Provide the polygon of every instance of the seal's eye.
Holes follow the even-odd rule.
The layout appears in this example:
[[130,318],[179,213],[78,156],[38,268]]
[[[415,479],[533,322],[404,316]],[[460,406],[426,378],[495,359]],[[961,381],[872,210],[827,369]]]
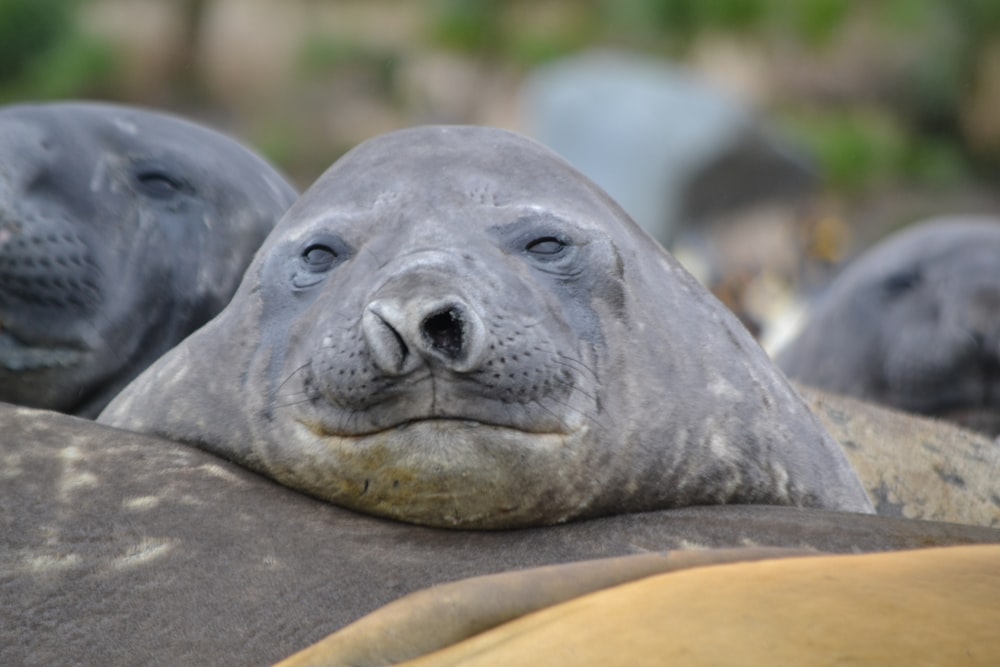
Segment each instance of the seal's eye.
[[292,284],[297,289],[305,289],[319,284],[324,281],[330,272],[349,258],[352,254],[350,246],[337,236],[329,234],[322,234],[317,237],[310,238],[301,246],[295,256],[295,264],[292,275]]
[[183,188],[179,180],[161,170],[157,170],[151,169],[142,171],[137,174],[136,178],[146,193],[155,197],[164,198],[172,196]]
[[884,279],[882,287],[886,295],[891,298],[897,297],[917,287],[922,281],[922,275],[919,269],[911,269],[891,274]]
[[321,244],[311,244],[302,253],[302,259],[305,266],[309,271],[316,272],[324,272],[330,269],[337,258],[337,252],[328,246]]
[[555,255],[559,253],[568,245],[554,236],[546,236],[532,240],[525,246],[525,250],[530,253],[538,255],[549,256]]

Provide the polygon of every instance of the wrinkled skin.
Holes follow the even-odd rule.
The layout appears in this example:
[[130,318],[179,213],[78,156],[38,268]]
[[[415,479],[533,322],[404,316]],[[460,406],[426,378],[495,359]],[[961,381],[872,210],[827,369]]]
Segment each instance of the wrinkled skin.
[[172,116],[120,106],[81,103],[8,106],[0,110],[0,400],[94,417],[124,385],[162,354],[222,309],[234,292],[253,254],[296,196],[294,189],[260,157],[223,135]]
[[778,354],[777,362],[790,377],[811,386],[912,412],[942,417],[993,436],[1000,435],[1000,219],[953,218],[930,221],[893,235],[847,266],[817,306],[800,335]]
[[840,450],[738,322],[594,185],[541,145],[505,131],[475,127],[427,127],[397,132],[366,142],[340,160],[292,207],[256,257],[230,307],[141,376],[100,416],[102,422],[195,444],[298,489],[358,511],[435,526],[498,528],[557,523],[576,518],[702,504],[761,503],[872,511],[864,491]]

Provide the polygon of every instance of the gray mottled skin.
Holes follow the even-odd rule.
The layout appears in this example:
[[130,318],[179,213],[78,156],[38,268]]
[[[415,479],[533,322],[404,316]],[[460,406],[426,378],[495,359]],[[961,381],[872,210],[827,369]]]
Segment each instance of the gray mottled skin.
[[1000,220],[988,218],[947,218],[930,221],[891,236],[847,266],[812,313],[800,335],[776,356],[779,365],[788,375],[806,385],[891,406],[897,409],[947,418],[992,435],[1000,435]]
[[99,418],[106,423],[195,444],[298,489],[358,511],[436,526],[492,528],[558,523],[569,519],[692,505],[735,503],[785,504],[870,512],[872,505],[840,450],[739,323],[599,189],[547,149],[513,133],[481,127],[424,127],[392,133],[364,143],[335,164],[291,209],[257,255],[230,307],[141,376]]
[[89,103],[56,103],[0,107],[0,400],[92,416],[144,368],[226,305],[257,248],[296,196],[294,189],[259,156],[219,133],[169,115],[120,106]]
[[787,507],[719,506],[629,514],[513,531],[455,531],[416,526],[359,514],[307,497],[195,448],[59,414],[0,404],[0,661],[1,665],[266,665],[303,648],[378,607],[415,590],[441,582],[526,567],[670,549],[746,546],[810,547],[825,551],[852,552],[1000,541],[1000,531],[986,528]]
[[811,409],[828,431],[842,446],[880,515],[1000,527],[1000,444],[984,435],[943,420],[913,414],[799,385],[798,389]]

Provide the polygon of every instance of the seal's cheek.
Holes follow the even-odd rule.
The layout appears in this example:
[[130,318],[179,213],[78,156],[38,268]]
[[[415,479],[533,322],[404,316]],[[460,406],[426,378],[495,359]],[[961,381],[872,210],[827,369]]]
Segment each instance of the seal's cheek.
[[500,529],[562,522],[587,512],[601,483],[586,469],[588,445],[586,428],[571,435],[537,434],[454,420],[430,420],[361,437],[320,436],[307,426],[296,430],[294,437],[300,448],[299,456],[314,456],[316,460],[298,470],[305,475],[284,482],[341,506],[369,514],[435,527],[482,529]]

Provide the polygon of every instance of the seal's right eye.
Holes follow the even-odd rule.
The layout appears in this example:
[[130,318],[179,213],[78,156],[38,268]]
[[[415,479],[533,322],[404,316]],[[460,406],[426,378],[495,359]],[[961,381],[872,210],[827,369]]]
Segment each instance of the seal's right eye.
[[323,281],[326,275],[350,257],[351,253],[350,247],[339,236],[328,234],[322,234],[305,242],[298,251],[292,278],[293,287],[300,289],[312,287]]
[[336,251],[332,248],[326,245],[320,244],[312,244],[305,248],[301,255],[304,266],[310,271],[318,273],[327,271],[332,267],[338,256]]

